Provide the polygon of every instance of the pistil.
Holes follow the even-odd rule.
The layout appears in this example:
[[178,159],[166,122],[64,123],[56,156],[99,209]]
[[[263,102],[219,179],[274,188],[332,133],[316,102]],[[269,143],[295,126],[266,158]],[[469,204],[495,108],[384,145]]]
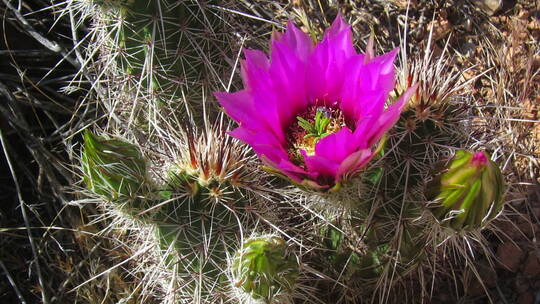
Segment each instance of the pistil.
[[296,118],[296,122],[293,122],[289,128],[287,135],[289,146],[288,152],[291,160],[296,164],[302,166],[304,165],[303,157],[300,151],[304,150],[307,155],[315,155],[315,147],[319,140],[327,136],[340,130],[341,128],[346,126],[345,120],[340,109],[326,107],[324,106],[311,106],[304,112],[299,114]]

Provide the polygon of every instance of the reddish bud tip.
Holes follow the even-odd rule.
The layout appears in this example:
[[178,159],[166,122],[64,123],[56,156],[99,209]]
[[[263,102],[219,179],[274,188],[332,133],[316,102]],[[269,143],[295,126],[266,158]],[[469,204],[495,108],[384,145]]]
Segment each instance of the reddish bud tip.
[[471,160],[471,164],[478,167],[485,167],[488,163],[488,158],[484,152],[475,152]]

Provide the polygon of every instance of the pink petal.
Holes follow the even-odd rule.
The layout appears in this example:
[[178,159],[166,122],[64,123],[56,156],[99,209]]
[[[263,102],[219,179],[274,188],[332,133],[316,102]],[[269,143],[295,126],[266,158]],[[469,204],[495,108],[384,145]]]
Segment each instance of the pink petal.
[[336,180],[337,174],[339,167],[339,163],[330,160],[316,155],[308,156],[305,151],[300,150],[304,157],[304,161],[307,168],[308,173],[311,178],[319,182],[319,184],[334,185]]
[[352,38],[351,27],[344,22],[340,16],[334,22],[331,28],[329,28],[325,34],[324,39],[316,46],[315,50],[309,59],[307,67],[307,74],[309,78],[308,97],[311,103],[316,102],[320,104],[325,104],[329,102],[339,101],[341,98],[341,92],[344,76],[348,67],[347,63],[350,57],[356,55],[352,42]]
[[367,70],[369,74],[371,81],[371,89],[381,89],[387,91],[389,91],[393,89],[395,85],[395,78],[394,65],[393,63],[397,54],[399,51],[398,47],[388,53],[382,55],[374,58],[367,63]]
[[[309,37],[289,21],[284,34],[274,33],[272,37],[270,60],[262,51],[244,50],[245,60],[241,61],[241,75],[246,89],[235,93],[214,93],[228,115],[241,125],[232,131],[231,135],[251,145],[263,162],[280,171],[297,183],[327,188],[354,174],[365,166],[374,156],[371,148],[396,122],[404,105],[416,89],[416,85],[408,90],[391,106],[385,111],[385,102],[395,84],[394,62],[398,49],[374,58],[372,43],[368,44],[367,54],[356,54],[353,44],[351,28],[339,14],[326,32],[322,41],[315,46]],[[291,162],[287,150],[286,132],[292,123],[296,123],[295,117],[310,105],[338,106],[343,112],[353,131],[346,127],[319,140],[315,147],[315,155],[309,156],[302,150],[306,170]]]
[[366,47],[365,58],[365,63],[367,63],[368,62],[374,58],[374,36],[373,31],[368,41],[368,43]]
[[216,92],[213,94],[229,116],[246,128],[255,130],[259,129],[264,130],[268,130],[272,132],[274,136],[280,140],[280,142],[285,143],[285,138],[277,106],[277,102],[272,99],[276,97],[272,94],[265,96],[266,104],[258,101],[255,101],[249,90],[242,90],[234,93]]
[[357,150],[357,146],[354,141],[354,137],[352,133],[346,126],[339,131],[335,133],[329,135],[319,140],[315,147],[315,155],[325,158],[334,162],[339,163],[343,161],[346,157],[352,153]]
[[[222,94],[216,94],[218,100],[233,119],[240,123],[245,124],[252,129],[272,129],[275,136],[279,138],[281,142],[285,142],[284,128],[288,126],[298,112],[305,108],[307,102],[305,84],[305,77],[297,77],[305,74],[305,63],[299,59],[291,49],[286,44],[278,43],[273,53],[271,63],[262,52],[257,51],[245,50],[246,59],[242,64],[242,74],[248,94],[227,96]],[[251,102],[242,102],[246,100],[251,100]],[[264,123],[265,127],[259,126]]]
[[298,183],[301,183],[302,181],[308,173],[303,169],[294,164],[288,160],[283,159],[278,163],[274,167],[282,172],[294,181]]
[[379,70],[381,74],[386,74],[393,73],[394,71],[394,67],[393,63],[395,60],[395,58],[399,52],[399,47],[395,48],[391,51],[382,55],[375,57],[368,61],[368,64],[375,64],[380,65],[380,66]]
[[364,149],[353,153],[348,156],[340,165],[337,173],[338,181],[345,179],[353,175],[362,168],[373,158],[375,154],[369,149]]
[[371,116],[366,116],[360,119],[356,124],[356,128],[353,133],[355,142],[358,144],[358,149],[365,149],[369,148],[372,144],[369,137],[368,137],[371,131],[379,127],[378,123],[379,115],[375,116],[376,115],[369,115]]
[[294,182],[296,183],[300,183],[303,181],[304,177],[308,173],[302,172],[302,169],[291,163],[286,161],[281,162],[277,164],[271,161],[264,155],[260,156],[261,161],[271,168],[278,171],[282,174],[286,176]]
[[241,60],[241,72],[242,78],[244,82],[244,86],[247,88],[253,87],[255,85],[253,82],[260,79],[262,72],[268,70],[270,63],[264,52],[257,50],[253,50],[245,49],[243,50],[246,60]]
[[[295,116],[306,108],[308,100],[307,95],[306,72],[306,63],[296,56],[292,50],[284,46],[276,46],[272,54],[271,65],[269,71],[269,77],[272,81],[272,87],[268,88],[274,92],[267,93],[276,95],[276,100],[279,104],[278,109],[281,117],[281,121],[284,126],[288,126],[293,121]],[[260,95],[260,100],[263,101],[265,93]]]
[[331,27],[326,30],[323,40],[323,42],[326,40],[330,40],[334,46],[341,49],[347,56],[351,56],[356,54],[353,44],[352,39],[351,27],[343,18],[339,13],[331,25]]
[[256,127],[259,123],[255,116],[256,113],[254,107],[252,98],[248,90],[241,90],[233,93],[221,92],[214,92],[214,95],[217,99],[220,104],[224,109],[225,113],[235,120],[251,127]]
[[364,64],[362,56],[353,56],[348,63],[349,67],[343,81],[344,82],[341,94],[341,101],[340,108],[348,120],[355,121],[367,116],[373,115],[378,116],[384,110],[384,103],[389,94],[389,90],[377,89],[375,90],[371,89],[372,85],[372,80],[368,68],[370,67]]
[[240,126],[232,131],[228,132],[230,136],[234,137],[250,145],[259,156],[264,155],[268,158],[273,162],[278,163],[282,159],[288,159],[288,155],[282,145],[276,137],[270,132],[266,130],[255,130],[249,129],[243,126]]
[[313,50],[313,42],[307,34],[300,30],[289,20],[287,26],[287,28],[284,34],[276,35],[272,37],[271,45],[272,47],[271,53],[273,53],[276,46],[282,45],[293,51],[296,56],[305,61],[309,56]]
[[[314,46],[310,38],[296,27],[289,21],[286,33],[273,39],[271,49],[271,61],[268,78],[272,80],[273,86],[271,90],[279,94],[277,99],[280,104],[277,108],[280,114],[281,122],[284,128],[294,121],[294,117],[305,109],[308,101],[306,80],[307,74],[307,62],[313,51]],[[262,99],[262,96],[256,99]]]
[[289,159],[288,154],[276,138],[274,138],[270,132],[250,130],[242,127],[239,127],[234,130],[227,133],[231,136],[243,141],[250,145],[258,156],[269,166],[282,172],[292,179],[296,182],[300,182],[303,176],[307,175],[307,172],[301,168],[293,164]]
[[365,64],[363,58],[359,57],[352,57],[348,64],[350,68],[344,80],[344,84],[342,90],[342,99],[341,108],[348,120],[356,120],[365,119],[370,116],[377,116],[381,115],[384,109],[384,104],[395,84],[393,62],[397,54],[398,48],[386,54],[375,58]]

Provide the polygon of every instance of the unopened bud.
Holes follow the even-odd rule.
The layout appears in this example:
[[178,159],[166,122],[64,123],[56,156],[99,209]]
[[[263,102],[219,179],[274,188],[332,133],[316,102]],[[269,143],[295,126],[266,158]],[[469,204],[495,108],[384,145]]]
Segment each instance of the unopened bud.
[[244,243],[243,248],[238,252],[234,258],[232,266],[235,287],[240,288],[246,293],[250,294],[252,298],[258,300],[260,299],[271,304],[274,297],[280,297],[292,291],[294,285],[299,272],[299,266],[297,261],[292,254],[287,254],[286,245],[285,241],[281,238],[277,237],[261,237],[248,240]]
[[428,184],[426,194],[427,198],[434,201],[434,206],[431,210],[440,223],[457,231],[481,228],[498,215],[503,205],[504,182],[499,167],[489,157],[485,152],[478,152],[474,153],[460,149],[446,165],[446,169]]
[[110,200],[115,200],[122,196],[133,197],[140,189],[145,179],[146,171],[146,163],[138,147],[132,144],[119,140],[108,140],[98,136],[87,130],[84,134],[84,148],[81,159],[84,175],[84,181],[89,190]]

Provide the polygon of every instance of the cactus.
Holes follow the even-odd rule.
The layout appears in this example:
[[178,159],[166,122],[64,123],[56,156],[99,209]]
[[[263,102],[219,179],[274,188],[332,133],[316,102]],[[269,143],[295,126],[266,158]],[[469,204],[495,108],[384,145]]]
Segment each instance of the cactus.
[[[471,84],[476,78],[465,81],[459,72],[454,71],[451,67],[452,62],[448,54],[448,45],[443,49],[442,54],[436,56],[430,46],[433,41],[427,41],[427,48],[412,58],[403,57],[399,68],[396,89],[399,94],[417,82],[418,86],[405,107],[396,126],[394,135],[389,137],[389,142],[386,150],[390,150],[392,155],[386,159],[386,168],[390,169],[385,176],[390,185],[399,185],[395,191],[404,193],[403,183],[407,182],[408,187],[419,185],[429,176],[429,171],[433,165],[442,155],[448,151],[447,147],[463,147],[467,140],[470,129],[471,110],[466,101],[471,91]],[[405,177],[402,172],[407,172]]]
[[[372,299],[387,298],[390,289],[398,295],[396,282],[404,280],[417,284],[428,272],[437,277],[437,270],[429,266],[439,260],[447,261],[450,253],[471,263],[472,250],[462,250],[466,246],[471,246],[471,238],[480,241],[480,248],[486,248],[478,234],[451,237],[430,222],[430,215],[425,212],[427,204],[437,217],[437,212],[442,213],[441,223],[451,226],[450,219],[442,220],[448,213],[447,209],[435,209],[439,204],[428,203],[433,197],[426,198],[424,191],[425,183],[430,177],[432,166],[448,151],[466,145],[471,112],[465,104],[460,102],[466,95],[469,82],[463,82],[457,73],[448,71],[449,61],[442,57],[435,62],[428,48],[425,56],[402,68],[397,88],[399,96],[414,83],[419,84],[396,125],[388,135],[388,139],[380,149],[380,154],[358,179],[338,190],[342,192],[324,196],[322,201],[332,201],[327,206],[343,205],[343,190],[345,190],[349,209],[339,214],[328,212],[314,212],[318,216],[325,217],[326,222],[318,233],[322,236],[321,254],[328,268],[320,268],[325,273],[334,272],[336,280],[348,287],[339,293],[347,293],[346,302],[353,302],[371,294]],[[486,227],[488,222],[499,213],[502,207],[502,191],[498,188],[488,200],[492,201],[483,212],[474,212],[475,218],[468,221],[478,221],[483,214],[482,223],[473,227]],[[503,182],[494,162],[490,162],[490,173],[486,173],[497,187]],[[317,202],[322,200],[311,195],[304,196],[308,202]],[[349,289],[364,292],[348,293]]]
[[240,237],[239,233],[249,221],[249,213],[243,210],[250,204],[238,191],[227,192],[227,188],[231,186],[227,181],[223,182],[211,180],[209,184],[203,184],[198,180],[198,176],[190,175],[185,172],[174,173],[174,179],[169,182],[170,195],[166,196],[166,201],[171,201],[154,214],[155,230],[162,252],[166,258],[166,266],[177,268],[176,272],[188,283],[184,288],[184,292],[190,288],[194,299],[199,298],[210,303],[216,300],[214,296],[224,292],[226,285],[225,269],[227,253],[232,252],[238,245]]
[[[112,117],[114,122],[121,120],[151,134],[157,120],[165,119],[161,114],[170,111],[185,113],[186,109],[199,107],[203,98],[210,89],[222,86],[220,77],[223,73],[223,67],[230,65],[226,60],[233,53],[235,45],[226,43],[229,38],[222,10],[216,9],[213,1],[142,0],[70,0],[65,12],[77,17],[77,24],[82,24],[86,19],[91,21],[91,33],[81,41],[82,56],[87,73],[93,80],[93,88],[100,98],[100,104]],[[198,110],[190,113],[200,118],[202,114]]]
[[374,292],[383,281],[387,280],[386,276],[393,276],[397,273],[399,277],[405,276],[417,268],[423,260],[422,252],[427,240],[421,236],[413,225],[407,225],[401,228],[399,238],[394,238],[392,228],[380,223],[364,224],[354,224],[355,220],[349,221],[341,221],[341,223],[335,222],[321,230],[325,251],[324,255],[329,263],[330,268],[340,273],[344,282],[357,288],[362,287],[364,295]]
[[[81,159],[85,182],[89,190],[111,202],[111,208],[121,211],[122,216],[127,214],[137,227],[145,227],[153,231],[157,249],[157,260],[169,269],[170,274],[177,277],[181,287],[171,297],[191,302],[213,303],[223,297],[231,286],[226,277],[227,256],[232,254],[239,246],[242,230],[257,224],[251,211],[256,201],[253,188],[250,195],[249,183],[257,182],[258,187],[262,185],[256,172],[250,171],[245,162],[252,158],[238,142],[227,137],[219,125],[200,134],[195,130],[181,132],[182,138],[179,158],[171,165],[165,178],[166,182],[161,186],[147,178],[146,160],[137,146],[118,139],[109,140],[86,131],[83,155]],[[264,191],[260,188],[255,191]]]
[[[206,101],[193,97],[207,88],[199,85],[223,63],[211,64],[212,57],[221,52],[219,42],[202,34],[216,32],[222,26],[219,16],[206,14],[213,8],[190,1],[103,1],[94,1],[94,21],[103,27],[96,27],[107,47],[100,55],[108,76],[118,76],[107,91],[113,97],[107,101],[130,107],[113,107],[110,129],[117,130],[128,124],[128,134],[134,134],[152,161],[147,161],[136,145],[86,133],[82,164],[87,188],[107,201],[107,206],[128,215],[137,225],[151,231],[155,257],[153,273],[166,273],[147,286],[159,284],[173,303],[292,303],[300,298],[307,303],[355,303],[382,298],[381,302],[389,301],[389,292],[406,285],[395,282],[419,282],[433,264],[461,254],[472,266],[470,239],[481,239],[480,233],[501,211],[503,204],[503,177],[494,162],[483,151],[475,154],[466,151],[472,111],[461,99],[467,92],[467,84],[448,68],[451,62],[443,58],[435,61],[429,48],[422,58],[403,63],[394,96],[389,99],[389,105],[418,83],[394,128],[368,149],[370,163],[359,162],[361,157],[354,148],[342,168],[345,173],[333,187],[318,171],[308,176],[330,188],[322,191],[304,180],[291,179],[291,184],[263,178],[254,154],[245,146],[225,134],[231,128],[225,116],[209,117],[206,106],[199,111],[189,107],[193,103]],[[317,108],[313,120],[295,116],[306,140],[321,141],[332,137],[326,128],[331,124]],[[458,149],[455,156],[424,190],[426,182],[432,176],[431,169],[441,156]],[[281,152],[269,138],[263,138],[258,152],[263,163],[268,164],[268,155]],[[304,288],[309,295],[297,297],[301,270],[312,269],[311,286]],[[255,52],[247,52],[252,69],[245,72],[255,74],[268,63]],[[238,137],[271,136],[281,127],[280,120],[275,127],[263,136],[257,128],[233,132]],[[284,239],[293,241],[308,254],[291,253]],[[296,177],[296,172],[283,162],[274,164]],[[339,298],[323,297],[330,288],[340,291]],[[252,119],[251,114],[236,112],[228,111]],[[198,131],[195,126],[202,123],[205,129]],[[176,103],[181,100],[190,102],[187,106]],[[140,113],[138,103],[147,109]],[[432,272],[434,280],[438,273],[438,269]],[[238,102],[245,101],[239,92]],[[243,241],[246,235],[257,235]],[[362,165],[352,170],[355,162]]]
[[[143,88],[161,97],[161,101],[165,102],[171,98],[175,99],[181,97],[181,83],[192,85],[202,79],[206,74],[204,69],[210,65],[203,65],[201,52],[209,52],[208,46],[203,35],[190,35],[188,31],[200,32],[204,34],[204,30],[210,30],[205,22],[211,23],[217,21],[215,15],[206,13],[197,2],[193,2],[132,0],[114,3],[120,22],[117,31],[110,32],[110,40],[115,42],[115,59],[121,70],[131,76]],[[213,32],[219,29],[213,24]]]

